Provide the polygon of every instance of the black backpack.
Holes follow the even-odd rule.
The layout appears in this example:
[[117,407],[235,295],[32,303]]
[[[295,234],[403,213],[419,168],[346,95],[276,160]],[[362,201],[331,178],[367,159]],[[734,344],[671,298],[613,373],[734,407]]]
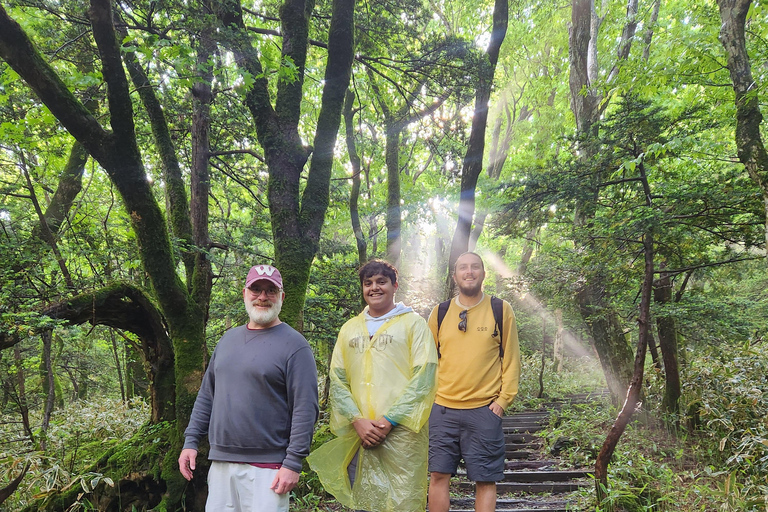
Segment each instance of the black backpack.
[[[491,296],[491,305],[495,322],[494,331],[491,337],[501,336],[499,347],[500,357],[502,359],[504,355],[503,340],[503,300],[493,296]],[[438,335],[437,346],[438,358],[441,358],[439,339],[439,329],[453,299],[450,299],[439,304],[437,314],[437,327]]]

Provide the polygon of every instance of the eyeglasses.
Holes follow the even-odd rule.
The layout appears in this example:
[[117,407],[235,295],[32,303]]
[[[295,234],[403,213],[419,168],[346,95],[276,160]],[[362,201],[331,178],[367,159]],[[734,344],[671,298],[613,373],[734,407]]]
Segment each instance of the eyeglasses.
[[258,298],[264,292],[268,298],[276,298],[279,292],[279,289],[273,287],[271,288],[247,288],[254,296]]
[[458,325],[458,329],[463,332],[466,332],[467,328],[467,316],[468,310],[463,310],[463,311],[459,313],[459,315],[460,321]]

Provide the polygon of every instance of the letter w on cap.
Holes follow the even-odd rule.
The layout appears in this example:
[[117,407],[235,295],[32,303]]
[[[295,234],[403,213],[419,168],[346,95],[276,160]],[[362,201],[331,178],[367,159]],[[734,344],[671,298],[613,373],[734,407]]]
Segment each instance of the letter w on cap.
[[256,272],[257,270],[258,274],[262,276],[267,275],[271,277],[276,269],[274,267],[261,265],[261,266],[256,267]]

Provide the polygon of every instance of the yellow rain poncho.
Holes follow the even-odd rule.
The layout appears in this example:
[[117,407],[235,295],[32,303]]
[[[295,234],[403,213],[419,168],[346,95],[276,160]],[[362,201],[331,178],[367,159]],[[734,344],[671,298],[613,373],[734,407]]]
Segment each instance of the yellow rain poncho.
[[[425,510],[427,486],[428,420],[436,389],[437,352],[432,335],[425,321],[416,313],[406,312],[388,320],[370,338],[364,312],[342,326],[333,354],[330,371],[330,428],[338,437],[315,450],[308,458],[309,465],[316,471],[325,489],[347,507],[375,512],[413,512]],[[379,446],[365,450],[351,422],[359,418],[376,419],[385,416],[397,424]],[[359,453],[354,487],[350,488],[347,468],[355,453]]]

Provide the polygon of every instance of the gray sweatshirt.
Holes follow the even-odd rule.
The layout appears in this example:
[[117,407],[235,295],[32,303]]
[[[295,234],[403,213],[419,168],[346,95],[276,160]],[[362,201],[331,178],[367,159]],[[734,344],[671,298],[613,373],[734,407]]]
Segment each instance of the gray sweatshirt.
[[256,463],[280,463],[288,469],[300,472],[303,458],[309,454],[314,425],[318,417],[317,371],[311,348],[303,336],[285,323],[267,329],[253,330],[240,326],[227,331],[216,346],[193,408],[189,424],[185,432],[184,448],[197,449],[201,437],[208,433],[210,445],[209,459],[217,461]]

